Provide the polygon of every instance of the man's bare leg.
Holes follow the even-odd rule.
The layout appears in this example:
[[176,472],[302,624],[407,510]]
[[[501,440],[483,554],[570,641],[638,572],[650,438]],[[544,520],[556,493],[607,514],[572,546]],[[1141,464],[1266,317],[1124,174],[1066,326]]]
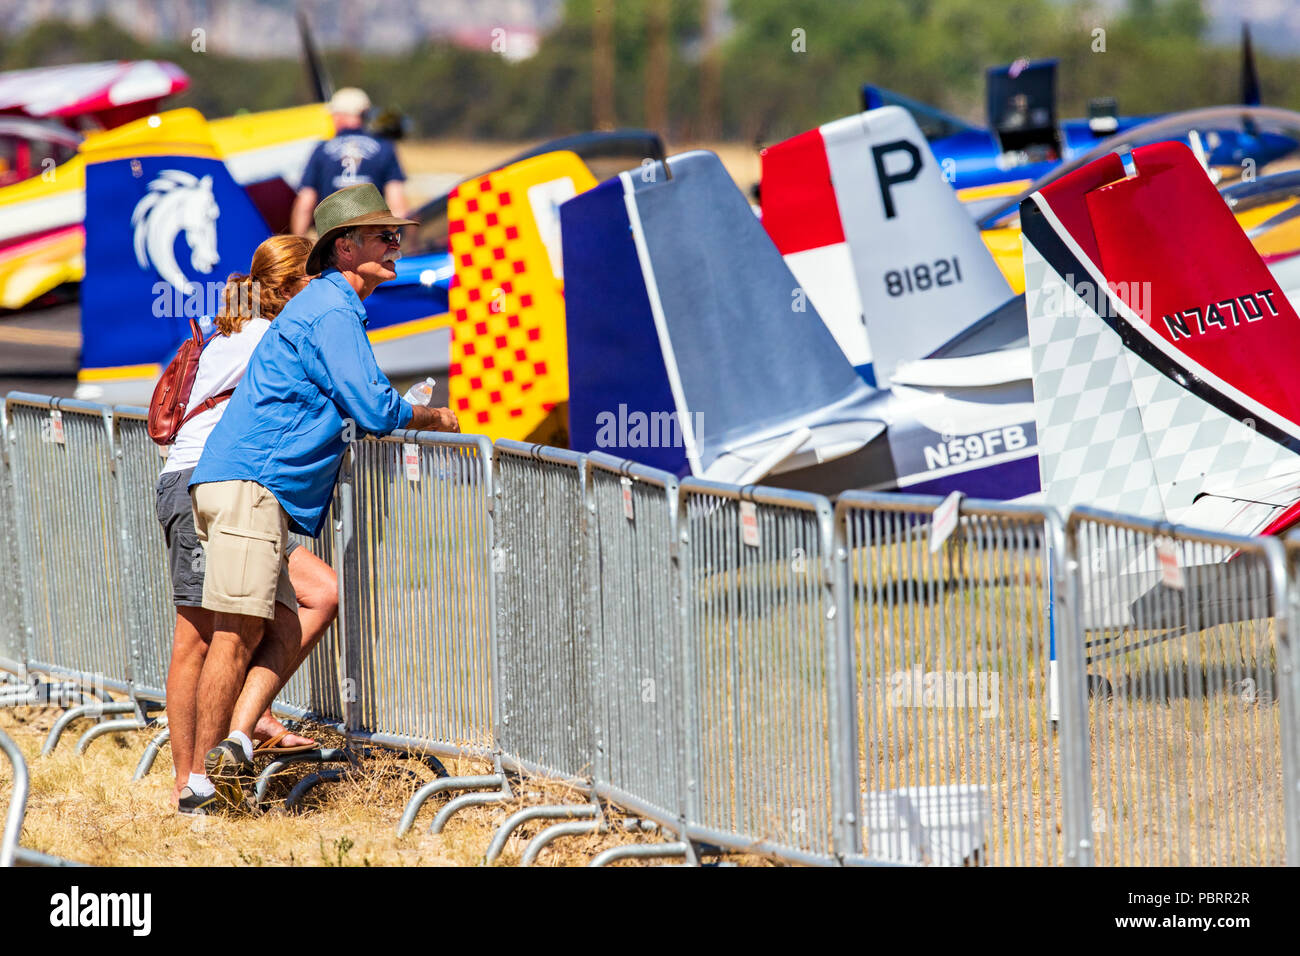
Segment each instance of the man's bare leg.
[[[269,704],[306,659],[336,615],[338,604],[337,577],[332,568],[304,547],[293,549],[288,561],[289,573],[299,605],[296,626],[290,624],[298,644],[290,648],[287,637],[283,638],[287,645],[281,651],[290,651],[284,669],[277,669],[278,681],[265,700],[259,716],[256,708],[261,697],[242,694],[236,706],[231,729],[243,731],[255,741],[268,741],[286,728],[271,715]],[[285,747],[314,742],[308,738],[290,734],[281,741]],[[277,604],[277,618],[272,626],[278,632],[280,628],[282,607]],[[259,681],[260,694],[266,694],[266,683]],[[251,727],[249,720],[251,711],[255,719]]]
[[212,626],[212,612],[199,607],[178,606],[171,656],[166,685],[166,704],[170,744],[175,770],[175,780],[172,799],[175,804],[186,784],[193,764],[198,683],[208,649],[208,639]]
[[215,615],[213,636],[198,684],[198,709],[192,772],[205,774],[204,760],[207,753],[228,735],[236,701],[240,694],[254,654],[263,637],[265,621],[261,618],[218,611]]
[[259,718],[267,709],[283,682],[282,674],[291,673],[290,666],[296,658],[302,638],[298,614],[278,601],[275,605],[275,617],[265,638],[257,648],[248,669],[247,676],[233,706],[229,732],[241,731],[250,737]]

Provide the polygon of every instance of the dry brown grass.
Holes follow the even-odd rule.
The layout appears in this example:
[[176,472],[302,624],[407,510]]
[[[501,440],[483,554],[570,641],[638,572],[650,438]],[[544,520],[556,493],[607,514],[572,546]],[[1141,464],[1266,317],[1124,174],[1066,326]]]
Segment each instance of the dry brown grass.
[[[520,798],[497,807],[472,808],[456,815],[440,835],[428,834],[428,826],[442,802],[436,797],[425,804],[411,832],[399,840],[394,831],[408,797],[433,774],[418,762],[381,752],[366,760],[355,778],[322,785],[312,792],[312,804],[302,816],[284,813],[281,802],[293,783],[319,768],[313,765],[293,766],[271,794],[276,800],[270,811],[258,817],[191,818],[178,815],[168,805],[172,774],[169,750],[164,748],[150,775],[136,784],[130,778],[149,736],[144,733],[115,734],[94,743],[83,757],[75,754],[76,733],[69,731],[51,757],[37,756],[57,711],[32,708],[0,708],[0,726],[15,740],[27,758],[32,788],[20,844],[27,848],[99,866],[479,866],[496,828],[511,812],[536,803],[584,802],[582,794],[552,781],[529,779],[516,789]],[[663,838],[624,831],[621,813],[609,812],[610,832],[560,838],[540,854],[538,866],[580,866],[603,849],[632,842],[655,842]],[[528,840],[553,821],[540,820],[517,829],[496,865],[518,864]],[[480,762],[445,760],[452,775],[489,772]],[[0,806],[6,806],[13,782],[7,761],[0,759]],[[741,863],[762,864],[760,859],[737,859]]]

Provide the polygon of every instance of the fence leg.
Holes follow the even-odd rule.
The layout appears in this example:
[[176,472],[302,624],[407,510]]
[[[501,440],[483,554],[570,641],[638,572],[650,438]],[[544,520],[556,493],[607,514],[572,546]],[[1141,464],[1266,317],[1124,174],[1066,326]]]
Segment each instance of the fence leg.
[[485,862],[490,866],[499,857],[513,831],[521,825],[533,819],[567,819],[595,817],[599,815],[599,807],[593,803],[584,805],[544,805],[523,809],[511,815],[496,831],[485,856]]
[[[271,779],[286,766],[296,763],[305,762],[317,763],[336,762],[353,763],[355,756],[345,749],[328,748],[287,755],[272,761],[259,773],[254,785],[254,800],[259,806],[265,801],[265,794]],[[285,809],[290,809],[287,797]],[[304,794],[310,787],[303,789]],[[294,792],[299,788],[295,785]]]
[[422,805],[433,795],[451,790],[481,789],[488,787],[498,787],[508,792],[509,786],[506,776],[501,772],[488,775],[453,777],[445,777],[429,782],[419,789],[407,803],[397,828],[397,836],[404,836],[411,828]]
[[513,795],[507,787],[497,792],[484,793],[480,792],[463,794],[453,799],[440,810],[431,824],[429,831],[432,834],[440,833],[452,816],[463,809],[475,806],[480,806],[512,799]]
[[27,706],[44,705],[59,701],[61,706],[68,706],[62,702],[77,698],[83,704],[92,705],[98,700],[93,695],[80,688],[74,683],[54,683],[38,680],[32,684],[21,683],[0,688],[0,706]]
[[[78,720],[93,717],[99,717],[107,714],[134,713],[137,707],[131,702],[110,702],[86,704],[70,709],[60,716],[49,733],[40,754],[43,758],[53,753],[62,735],[71,724]],[[78,753],[83,752],[79,745]]]
[[87,730],[78,741],[75,752],[80,755],[85,753],[91,743],[96,739],[110,733],[124,731],[148,729],[154,723],[148,717],[136,716],[129,718],[102,722]]
[[577,835],[596,832],[602,832],[605,827],[603,819],[599,818],[591,820],[584,820],[554,824],[540,832],[527,846],[521,860],[521,866],[531,866],[543,849],[557,838],[568,835]]
[[138,781],[144,778],[150,771],[162,745],[169,742],[170,732],[169,727],[164,727],[148,744],[138,763],[132,779]]
[[0,750],[11,764],[13,776],[13,787],[4,821],[4,826],[0,840],[0,868],[12,866],[22,830],[30,784],[27,766],[20,750],[4,732],[0,730]]
[[601,867],[622,859],[646,859],[672,857],[684,857],[690,859],[693,847],[688,841],[659,844],[634,844],[610,848],[598,854],[588,863],[588,867]]

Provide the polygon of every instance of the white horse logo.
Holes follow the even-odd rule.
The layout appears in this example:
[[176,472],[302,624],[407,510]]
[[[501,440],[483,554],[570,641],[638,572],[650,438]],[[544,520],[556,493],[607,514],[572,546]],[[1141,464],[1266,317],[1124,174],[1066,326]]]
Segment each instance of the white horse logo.
[[185,171],[164,169],[150,184],[147,193],[134,208],[131,221],[134,228],[134,249],[141,269],[148,269],[151,264],[163,278],[187,296],[198,290],[197,285],[188,280],[176,260],[174,246],[177,235],[184,232],[191,251],[191,266],[200,273],[210,273],[218,262],[216,224],[220,212],[212,192],[212,178],[209,174],[200,179]]

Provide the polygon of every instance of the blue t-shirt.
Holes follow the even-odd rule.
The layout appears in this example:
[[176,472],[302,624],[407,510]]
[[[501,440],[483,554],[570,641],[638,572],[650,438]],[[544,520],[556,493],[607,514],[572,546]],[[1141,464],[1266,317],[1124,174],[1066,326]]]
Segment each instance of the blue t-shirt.
[[318,144],[308,161],[301,183],[302,187],[312,187],[320,199],[342,188],[363,183],[373,183],[381,192],[389,181],[404,181],[405,177],[391,141],[373,137],[350,129]]

